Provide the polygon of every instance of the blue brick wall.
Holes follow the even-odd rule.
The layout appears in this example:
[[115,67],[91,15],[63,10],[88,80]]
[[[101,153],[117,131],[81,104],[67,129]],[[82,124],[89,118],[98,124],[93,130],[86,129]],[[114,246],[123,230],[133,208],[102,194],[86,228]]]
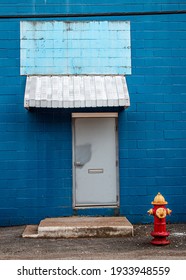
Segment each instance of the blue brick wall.
[[186,5],[185,1],[165,0],[155,0],[151,1],[139,0],[133,0],[131,4],[131,0],[119,0],[115,1],[111,0],[75,0],[27,0],[25,5],[25,0],[0,0],[0,14],[34,14],[57,13],[63,13],[67,14],[80,13],[84,13],[113,12],[122,12],[120,11],[129,12],[160,11],[173,10],[177,10],[186,9]]
[[186,76],[185,59],[186,51],[185,44],[186,36],[185,15],[165,15],[163,16],[148,16],[131,18],[132,56],[132,75],[127,77],[128,84],[131,100],[131,106],[127,111],[120,114],[119,124],[120,132],[120,160],[121,198],[121,213],[125,214],[133,220],[137,222],[144,222],[153,221],[144,213],[155,194],[159,191],[163,193],[173,211],[172,217],[168,219],[177,222],[186,220],[185,205],[186,173],[186,124],[185,120],[186,98]]
[[[186,122],[186,26],[186,15],[154,15],[152,16],[141,16],[119,17],[120,20],[129,20],[131,24],[132,66],[132,75],[126,76],[131,100],[131,107],[126,111],[120,112],[119,117],[120,196],[121,200],[120,214],[128,217],[131,222],[140,222],[144,223],[152,221],[152,217],[148,217],[146,211],[151,207],[150,203],[158,191],[162,192],[174,214],[168,219],[172,222],[186,222],[186,216]],[[69,111],[39,110],[28,112],[23,108],[25,77],[20,76],[20,18],[16,19],[0,19],[0,169],[0,225],[11,225],[31,223],[37,223],[44,217],[72,215],[72,153],[71,116]],[[185,2],[176,3],[176,1],[152,1],[149,5],[144,1],[124,1],[82,1],[63,1],[64,5],[60,5],[61,1],[53,0],[28,1],[26,6],[25,1],[7,0],[0,0],[0,11],[1,15],[12,14],[59,13],[128,11],[177,10],[185,8]],[[110,209],[99,210],[98,214],[109,215],[114,214]],[[80,214],[97,214],[89,209],[87,212],[81,210]],[[118,17],[112,18],[107,17],[106,20],[118,20]],[[101,16],[98,20],[103,20]]]

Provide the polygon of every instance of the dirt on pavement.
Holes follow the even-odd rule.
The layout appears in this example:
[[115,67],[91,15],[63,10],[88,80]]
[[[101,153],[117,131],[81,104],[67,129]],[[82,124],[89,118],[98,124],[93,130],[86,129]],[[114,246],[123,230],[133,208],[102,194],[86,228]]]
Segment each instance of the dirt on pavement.
[[58,239],[50,238],[52,239],[36,238],[22,238],[22,234],[24,230],[25,226],[5,227],[0,227],[0,260],[19,260],[38,259],[43,260],[52,259],[50,260],[59,259],[78,259],[76,260],[85,259],[121,260],[123,259],[127,260],[136,259],[165,259],[163,260],[178,259],[182,260],[186,258],[186,224],[171,224],[166,227],[170,232],[169,239],[171,243],[165,246],[155,246],[150,243],[151,237],[150,233],[153,229],[153,224],[149,225],[134,225],[134,237],[112,238],[94,238]]

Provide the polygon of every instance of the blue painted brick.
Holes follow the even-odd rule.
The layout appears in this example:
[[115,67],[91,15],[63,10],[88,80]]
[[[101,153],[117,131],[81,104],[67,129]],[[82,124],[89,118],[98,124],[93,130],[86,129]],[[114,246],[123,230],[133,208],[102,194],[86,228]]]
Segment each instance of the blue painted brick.
[[155,129],[159,130],[170,129],[174,129],[175,125],[174,123],[176,122],[172,121],[165,121],[163,122],[156,122],[155,125]]
[[167,113],[166,111],[165,115],[165,119],[166,121],[169,120],[167,121],[171,120],[178,121],[182,119],[182,115],[181,112],[175,112]]
[[[149,121],[157,121],[155,122],[164,121],[165,119],[165,113],[163,112],[147,112],[146,115],[146,120]],[[171,118],[171,112],[167,117],[166,121],[167,120],[169,120],[168,116],[170,116],[170,120]]]
[[182,139],[186,138],[186,130],[166,130],[164,131],[165,139]]

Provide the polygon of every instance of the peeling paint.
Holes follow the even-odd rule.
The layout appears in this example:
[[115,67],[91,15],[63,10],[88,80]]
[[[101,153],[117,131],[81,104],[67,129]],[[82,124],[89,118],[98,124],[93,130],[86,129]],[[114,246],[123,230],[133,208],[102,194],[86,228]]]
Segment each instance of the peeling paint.
[[76,162],[79,162],[81,165],[82,168],[86,163],[90,161],[92,154],[91,144],[87,143],[88,144],[76,146],[76,152],[75,159],[76,157]]

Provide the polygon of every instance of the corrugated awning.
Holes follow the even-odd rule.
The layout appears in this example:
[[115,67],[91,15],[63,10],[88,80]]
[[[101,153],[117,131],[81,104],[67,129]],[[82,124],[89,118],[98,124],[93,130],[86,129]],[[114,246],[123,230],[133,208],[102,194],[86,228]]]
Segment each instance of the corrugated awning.
[[24,101],[24,107],[27,108],[31,107],[52,108],[74,108],[97,107],[105,107],[122,106],[127,108],[130,104],[129,96],[125,76],[105,75],[107,76],[79,75],[75,76],[71,75],[72,76],[28,76],[26,81],[26,85]]

